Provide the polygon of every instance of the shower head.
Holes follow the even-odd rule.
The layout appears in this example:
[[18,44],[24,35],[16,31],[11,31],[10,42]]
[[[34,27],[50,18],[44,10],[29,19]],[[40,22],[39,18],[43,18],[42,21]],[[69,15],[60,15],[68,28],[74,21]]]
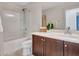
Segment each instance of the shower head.
[[25,11],[25,9],[22,9],[22,11]]
[[21,10],[24,12],[26,10],[30,12],[30,9],[24,8]]

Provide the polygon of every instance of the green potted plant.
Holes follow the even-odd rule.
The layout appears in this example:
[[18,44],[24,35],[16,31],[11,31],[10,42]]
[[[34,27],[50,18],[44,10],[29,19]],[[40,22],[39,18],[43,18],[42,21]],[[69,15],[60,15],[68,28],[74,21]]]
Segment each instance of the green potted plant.
[[47,25],[47,29],[50,30],[54,28],[54,27],[53,23],[48,23]]

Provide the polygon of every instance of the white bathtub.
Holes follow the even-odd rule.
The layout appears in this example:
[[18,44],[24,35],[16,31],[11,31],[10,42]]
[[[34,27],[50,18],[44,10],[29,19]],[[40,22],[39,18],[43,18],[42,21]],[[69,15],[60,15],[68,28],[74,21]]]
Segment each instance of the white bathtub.
[[23,38],[14,39],[16,40],[5,41],[3,45],[3,55],[9,55],[17,51],[18,49],[19,51],[22,47],[22,43],[24,43],[22,42],[32,39],[28,37],[21,37]]

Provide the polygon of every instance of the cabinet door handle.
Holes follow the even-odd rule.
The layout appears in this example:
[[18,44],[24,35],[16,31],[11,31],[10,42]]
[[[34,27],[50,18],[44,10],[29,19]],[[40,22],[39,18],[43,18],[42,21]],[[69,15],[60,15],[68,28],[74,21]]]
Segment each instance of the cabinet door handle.
[[41,40],[44,41],[46,40],[42,38]]
[[43,41],[43,37],[41,40]]
[[67,47],[66,43],[64,46],[65,47]]
[[45,39],[42,40],[45,41]]

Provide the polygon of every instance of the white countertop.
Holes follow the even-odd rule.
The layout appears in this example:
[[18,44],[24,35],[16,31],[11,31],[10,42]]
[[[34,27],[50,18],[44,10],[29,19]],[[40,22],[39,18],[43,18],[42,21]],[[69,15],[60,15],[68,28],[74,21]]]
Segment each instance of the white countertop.
[[66,41],[75,43],[79,43],[79,35],[77,34],[78,35],[74,34],[67,34],[55,32],[35,32],[31,34],[33,35],[37,35],[47,37],[56,39]]

